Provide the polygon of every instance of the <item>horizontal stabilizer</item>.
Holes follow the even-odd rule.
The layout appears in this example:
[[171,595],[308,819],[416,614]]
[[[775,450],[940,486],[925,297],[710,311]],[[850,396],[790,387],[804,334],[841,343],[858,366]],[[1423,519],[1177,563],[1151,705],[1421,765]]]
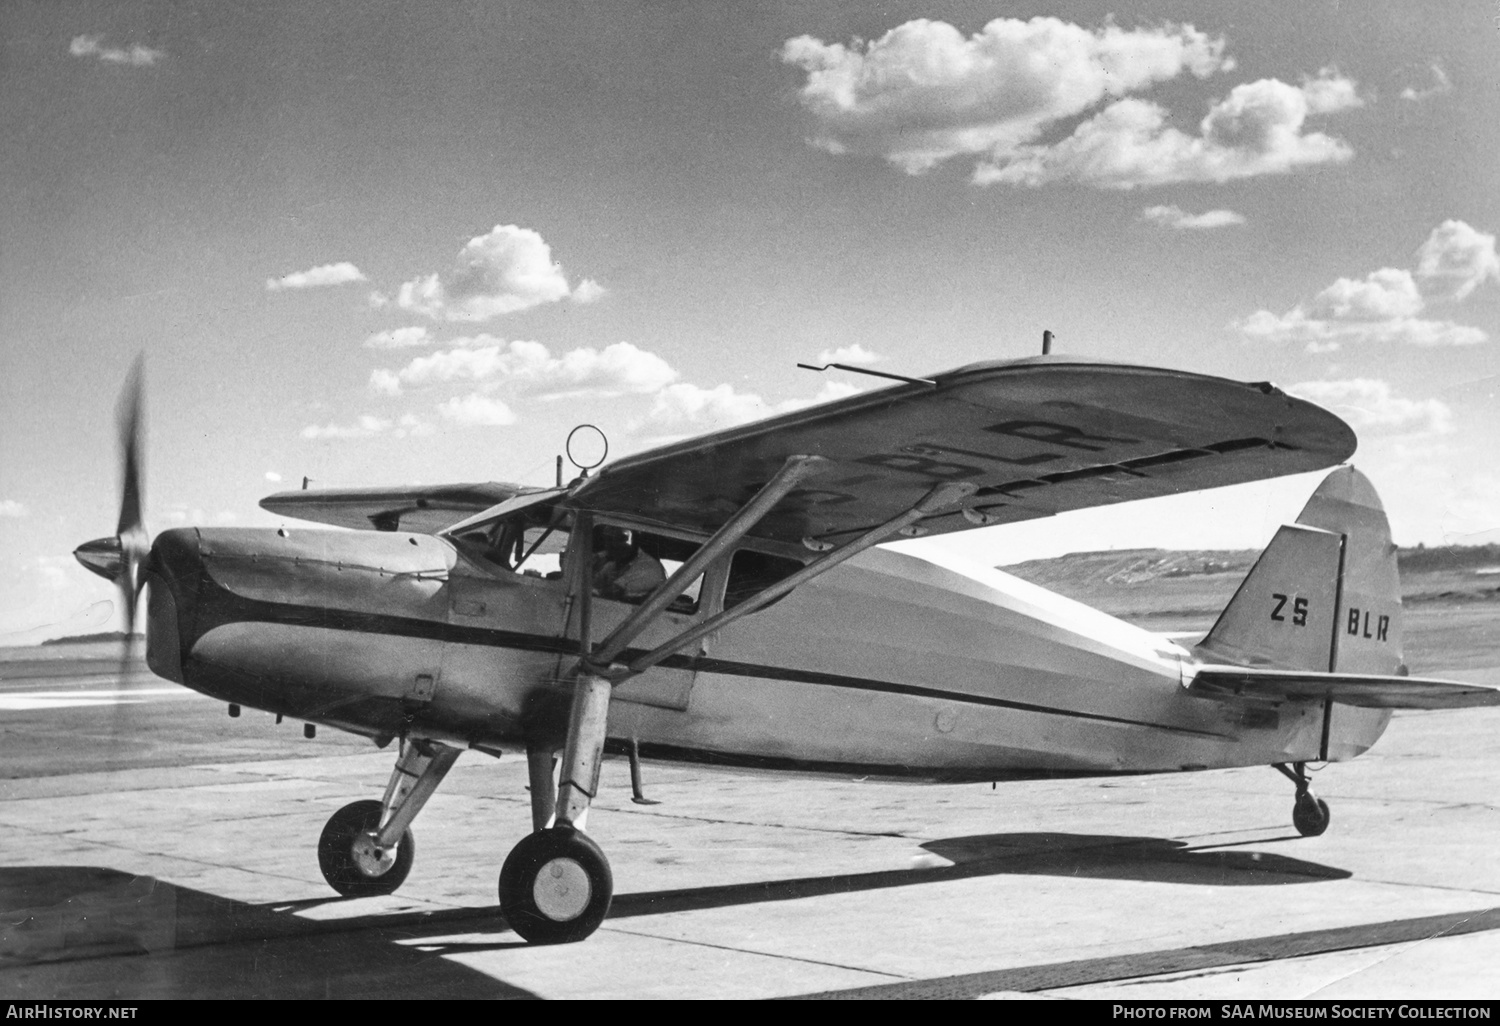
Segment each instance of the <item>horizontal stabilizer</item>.
[[1349,705],[1383,709],[1443,709],[1500,705],[1500,686],[1441,679],[1383,675],[1264,669],[1222,665],[1207,665],[1198,669],[1189,686],[1189,693],[1206,697],[1230,696],[1271,701],[1292,700],[1298,701],[1329,700]]

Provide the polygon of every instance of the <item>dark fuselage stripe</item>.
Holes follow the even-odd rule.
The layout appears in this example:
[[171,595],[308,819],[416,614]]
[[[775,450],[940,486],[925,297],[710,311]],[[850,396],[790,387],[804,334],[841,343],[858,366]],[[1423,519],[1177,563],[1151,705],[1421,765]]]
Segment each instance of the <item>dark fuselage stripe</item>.
[[[435,641],[565,655],[576,654],[576,643],[570,639],[390,615],[308,607],[249,599],[235,595],[215,582],[209,586],[229,601],[228,616],[213,618],[218,623],[249,621],[418,638]],[[660,665],[675,669],[935,699],[1160,730],[1176,734],[1225,739],[1229,735],[1183,727],[896,682],[823,672],[674,654]],[[644,650],[626,650],[620,657],[623,662],[644,654]]]
[[873,679],[705,658],[691,659],[691,668],[701,672],[849,688],[860,690],[955,701],[1046,714],[1116,723],[1207,737],[1225,737],[1220,734],[1126,718],[1039,705],[986,696]]

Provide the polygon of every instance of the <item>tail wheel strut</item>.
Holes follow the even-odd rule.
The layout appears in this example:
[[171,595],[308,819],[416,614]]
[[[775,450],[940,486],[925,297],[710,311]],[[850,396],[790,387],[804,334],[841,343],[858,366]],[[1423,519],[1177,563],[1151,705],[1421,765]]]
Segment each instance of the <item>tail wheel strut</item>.
[[1292,820],[1295,827],[1302,836],[1308,837],[1322,835],[1327,829],[1332,818],[1328,803],[1312,794],[1305,761],[1291,764],[1272,764],[1276,769],[1293,782],[1296,789]]

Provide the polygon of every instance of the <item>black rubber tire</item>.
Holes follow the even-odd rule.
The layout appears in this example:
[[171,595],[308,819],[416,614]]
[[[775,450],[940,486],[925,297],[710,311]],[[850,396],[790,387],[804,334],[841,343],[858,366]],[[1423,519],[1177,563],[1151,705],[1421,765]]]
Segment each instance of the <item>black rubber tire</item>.
[[1323,834],[1329,826],[1331,815],[1328,803],[1310,794],[1298,797],[1294,805],[1293,816],[1293,824],[1302,836],[1311,837]]
[[353,845],[360,836],[378,829],[382,808],[381,801],[361,800],[345,806],[332,815],[325,826],[318,844],[318,861],[325,879],[336,892],[347,897],[362,897],[390,894],[403,884],[414,862],[415,849],[414,838],[409,828],[402,834],[393,863],[379,875],[372,875],[356,861]]
[[[537,944],[571,943],[583,940],[596,930],[608,913],[613,889],[612,871],[601,849],[586,835],[569,826],[538,831],[522,839],[506,858],[499,879],[499,899],[506,922],[527,941]],[[537,887],[539,875],[545,872],[560,884],[552,890],[556,900],[546,901],[547,891]],[[566,907],[570,898],[576,898],[585,879],[587,886],[582,907],[576,912]],[[538,905],[539,896],[554,908],[547,910]],[[563,905],[565,915],[558,914],[557,905]]]

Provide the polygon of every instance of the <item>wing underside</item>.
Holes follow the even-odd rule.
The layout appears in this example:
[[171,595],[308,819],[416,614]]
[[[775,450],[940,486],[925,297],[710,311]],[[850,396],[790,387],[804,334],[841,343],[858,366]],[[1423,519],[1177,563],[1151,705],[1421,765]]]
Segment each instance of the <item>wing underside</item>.
[[1264,383],[1250,384],[1197,374],[1052,357],[964,367],[924,382],[897,385],[625,458],[573,490],[568,505],[704,535],[719,527],[795,454],[823,457],[827,466],[785,498],[751,532],[751,538],[794,543],[809,539],[838,543],[909,510],[937,485],[963,482],[973,490],[960,504],[928,515],[906,534],[934,534],[1041,517],[1071,510],[1322,469],[1346,460],[1356,447],[1353,432],[1337,416]]
[[[1264,383],[1246,383],[1191,373],[1056,357],[1033,358],[965,367],[627,457],[573,487],[559,505],[694,535],[710,535],[741,508],[794,456],[820,457],[819,469],[749,530],[748,538],[774,544],[842,543],[910,510],[939,485],[961,485],[967,497],[925,515],[902,532],[910,537],[1050,516],[1060,512],[1323,469],[1348,459],[1356,447],[1353,432],[1335,415]],[[319,489],[276,493],[260,502],[270,512],[351,528],[436,533],[532,489],[494,482],[405,488]]]
[[494,482],[395,488],[305,489],[277,493],[260,500],[261,507],[271,512],[300,519],[354,529],[395,531],[434,534],[475,513],[487,509],[524,491],[520,486]]

